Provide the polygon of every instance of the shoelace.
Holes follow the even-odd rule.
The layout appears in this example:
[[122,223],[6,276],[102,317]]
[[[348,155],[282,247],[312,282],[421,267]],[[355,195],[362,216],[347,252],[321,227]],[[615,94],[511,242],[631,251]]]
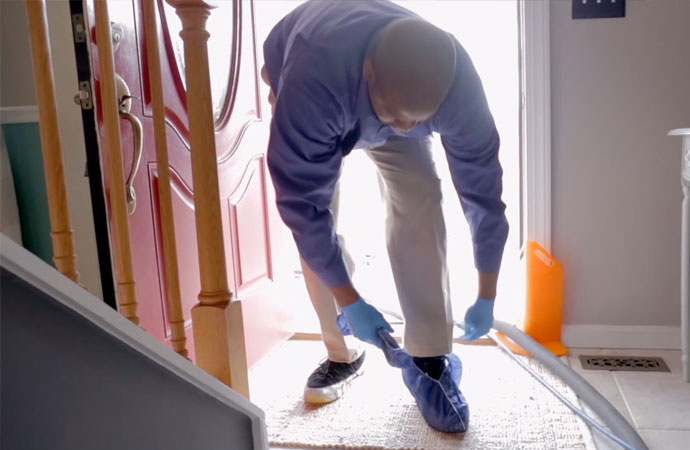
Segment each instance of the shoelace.
[[[344,366],[347,364],[333,362],[327,359],[319,365],[318,369],[318,373],[328,380],[335,379],[340,371],[340,365]],[[331,363],[333,366],[333,370],[331,370]]]

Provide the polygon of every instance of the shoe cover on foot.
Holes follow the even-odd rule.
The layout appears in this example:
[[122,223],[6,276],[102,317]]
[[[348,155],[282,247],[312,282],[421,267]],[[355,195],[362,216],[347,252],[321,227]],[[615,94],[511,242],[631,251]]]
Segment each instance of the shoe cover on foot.
[[406,386],[414,398],[419,409],[427,423],[433,428],[443,432],[456,433],[461,433],[467,430],[469,423],[469,409],[466,401],[459,388],[462,369],[461,362],[457,355],[451,353],[446,356],[448,364],[439,380],[435,380],[422,371],[414,362],[412,358],[404,349],[400,348],[394,338],[389,333],[381,331],[379,335],[384,343],[383,350],[389,365],[402,369],[402,375]]

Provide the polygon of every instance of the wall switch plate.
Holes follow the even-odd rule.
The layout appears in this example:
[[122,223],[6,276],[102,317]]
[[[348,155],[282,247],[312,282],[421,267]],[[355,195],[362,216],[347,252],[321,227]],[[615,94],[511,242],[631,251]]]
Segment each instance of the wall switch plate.
[[572,13],[573,19],[609,18],[620,17],[625,17],[625,0],[572,0]]

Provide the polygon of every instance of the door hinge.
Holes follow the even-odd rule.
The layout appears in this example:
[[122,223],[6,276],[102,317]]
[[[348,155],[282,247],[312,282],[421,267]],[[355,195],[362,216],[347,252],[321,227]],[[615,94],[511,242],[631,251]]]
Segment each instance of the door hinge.
[[83,110],[91,110],[93,107],[92,95],[91,90],[91,86],[89,81],[79,81],[79,92],[75,95],[74,100],[76,104],[80,105]]
[[75,43],[86,43],[86,27],[85,27],[83,14],[72,14],[72,24],[74,39]]

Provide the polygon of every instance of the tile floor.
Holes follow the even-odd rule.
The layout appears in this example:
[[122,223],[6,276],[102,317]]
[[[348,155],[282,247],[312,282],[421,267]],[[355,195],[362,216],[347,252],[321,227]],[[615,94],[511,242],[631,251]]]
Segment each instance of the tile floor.
[[[619,411],[638,431],[650,450],[690,450],[690,384],[682,381],[681,352],[677,350],[637,350],[573,348],[565,359],[577,371],[582,375],[606,398],[616,407]],[[671,370],[671,373],[651,372],[618,372],[583,370],[578,356],[583,354],[592,355],[608,355],[653,356],[662,357]],[[618,450],[622,448],[595,430],[593,436],[598,450]],[[283,448],[281,450],[302,450]]]
[[[594,386],[599,392],[613,404],[618,410],[638,431],[650,450],[690,450],[690,384],[682,381],[681,352],[678,350],[636,350],[584,349],[571,349],[568,359],[569,364]],[[593,370],[583,370],[578,355],[608,355],[653,356],[662,357],[671,370],[671,373],[655,372],[617,372]],[[617,450],[622,448],[595,430],[593,436],[599,450]]]

